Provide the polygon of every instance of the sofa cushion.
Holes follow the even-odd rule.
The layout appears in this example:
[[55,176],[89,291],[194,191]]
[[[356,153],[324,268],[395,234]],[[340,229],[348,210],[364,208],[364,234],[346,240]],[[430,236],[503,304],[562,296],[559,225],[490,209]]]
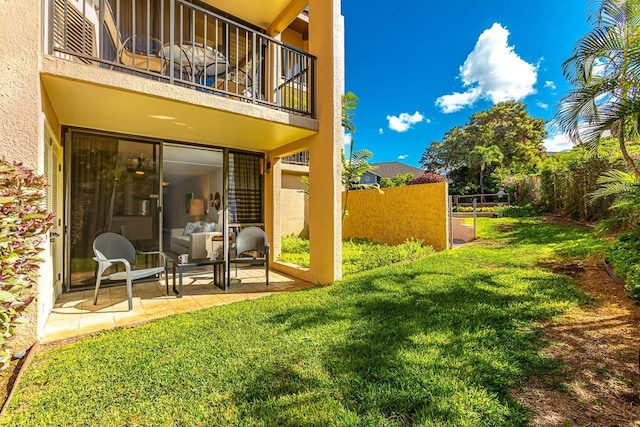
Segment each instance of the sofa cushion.
[[186,236],[188,236],[194,232],[199,225],[199,222],[188,222],[185,227],[184,229],[184,233],[182,233]]

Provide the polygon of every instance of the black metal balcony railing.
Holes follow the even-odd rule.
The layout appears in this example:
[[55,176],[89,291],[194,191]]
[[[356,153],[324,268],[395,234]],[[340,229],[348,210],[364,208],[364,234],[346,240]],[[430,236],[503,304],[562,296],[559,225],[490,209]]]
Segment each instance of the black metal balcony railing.
[[284,163],[305,166],[309,166],[309,151],[302,151],[282,158],[281,161]]
[[315,57],[307,53],[267,36],[258,30],[229,19],[202,6],[183,0],[56,0],[51,2],[50,15],[49,53],[69,59],[146,77],[214,94],[232,97],[268,107],[314,117],[315,92],[314,87]]

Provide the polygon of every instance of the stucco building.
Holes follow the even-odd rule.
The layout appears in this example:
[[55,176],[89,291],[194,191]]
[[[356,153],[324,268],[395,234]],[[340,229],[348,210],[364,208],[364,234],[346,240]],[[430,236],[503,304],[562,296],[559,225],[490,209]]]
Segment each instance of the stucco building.
[[[271,243],[272,268],[313,283],[330,283],[341,278],[340,151],[342,145],[341,96],[344,92],[344,39],[340,0],[276,0],[248,2],[225,0],[8,0],[0,3],[0,52],[4,62],[0,76],[0,152],[9,160],[20,161],[49,179],[48,208],[58,216],[47,240],[38,289],[37,309],[39,334],[59,294],[92,288],[95,272],[90,245],[97,234],[108,230],[123,234],[141,248],[169,250],[169,232],[191,220],[188,203],[192,199],[205,200],[200,220],[221,221],[225,231],[251,224],[265,228]],[[277,264],[283,225],[281,158],[308,150],[310,183],[309,204],[308,226],[311,248],[311,268],[304,270]]]

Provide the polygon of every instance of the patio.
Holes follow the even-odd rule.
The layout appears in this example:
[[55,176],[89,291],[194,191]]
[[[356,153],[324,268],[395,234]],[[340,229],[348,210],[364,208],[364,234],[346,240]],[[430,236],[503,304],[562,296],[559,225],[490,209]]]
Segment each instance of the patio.
[[126,290],[126,286],[100,287],[97,305],[93,305],[93,290],[80,291],[63,294],[58,298],[45,327],[42,343],[49,343],[81,337],[104,330],[137,325],[155,319],[171,315],[239,301],[258,298],[277,293],[309,288],[312,284],[270,270],[268,287],[264,284],[264,268],[239,268],[237,278],[232,271],[231,287],[226,292],[214,286],[210,270],[206,268],[202,270],[194,270],[186,273],[183,280],[184,296],[178,299],[171,289],[171,273],[169,273],[170,294],[166,295],[164,280],[133,284],[133,310],[129,311]]

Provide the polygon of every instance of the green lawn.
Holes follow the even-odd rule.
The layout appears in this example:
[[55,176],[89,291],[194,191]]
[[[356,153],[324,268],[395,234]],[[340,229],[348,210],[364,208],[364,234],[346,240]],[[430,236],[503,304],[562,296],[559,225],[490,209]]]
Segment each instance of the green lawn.
[[579,307],[588,300],[571,285],[570,279],[536,267],[566,257],[578,260],[601,251],[605,244],[587,231],[542,224],[535,220],[486,219],[479,223],[479,235],[487,240],[452,251],[445,251],[416,261],[356,274],[330,287],[321,287],[167,317],[140,327],[109,332],[38,354],[25,374],[1,425],[184,426],[239,425],[414,425],[437,426],[524,425],[529,414],[527,409],[510,400],[507,393],[530,375],[548,373],[557,368],[540,354],[539,322]]
[[[363,239],[345,239],[342,244],[343,254],[342,266],[343,270],[343,276],[372,269],[378,267],[387,266],[400,261],[415,260],[434,253],[432,246],[423,246],[421,241],[410,239],[398,245],[390,245],[377,243]],[[294,264],[307,269],[310,265],[310,251],[309,240],[293,236],[287,236],[282,239],[281,254],[278,261]]]

